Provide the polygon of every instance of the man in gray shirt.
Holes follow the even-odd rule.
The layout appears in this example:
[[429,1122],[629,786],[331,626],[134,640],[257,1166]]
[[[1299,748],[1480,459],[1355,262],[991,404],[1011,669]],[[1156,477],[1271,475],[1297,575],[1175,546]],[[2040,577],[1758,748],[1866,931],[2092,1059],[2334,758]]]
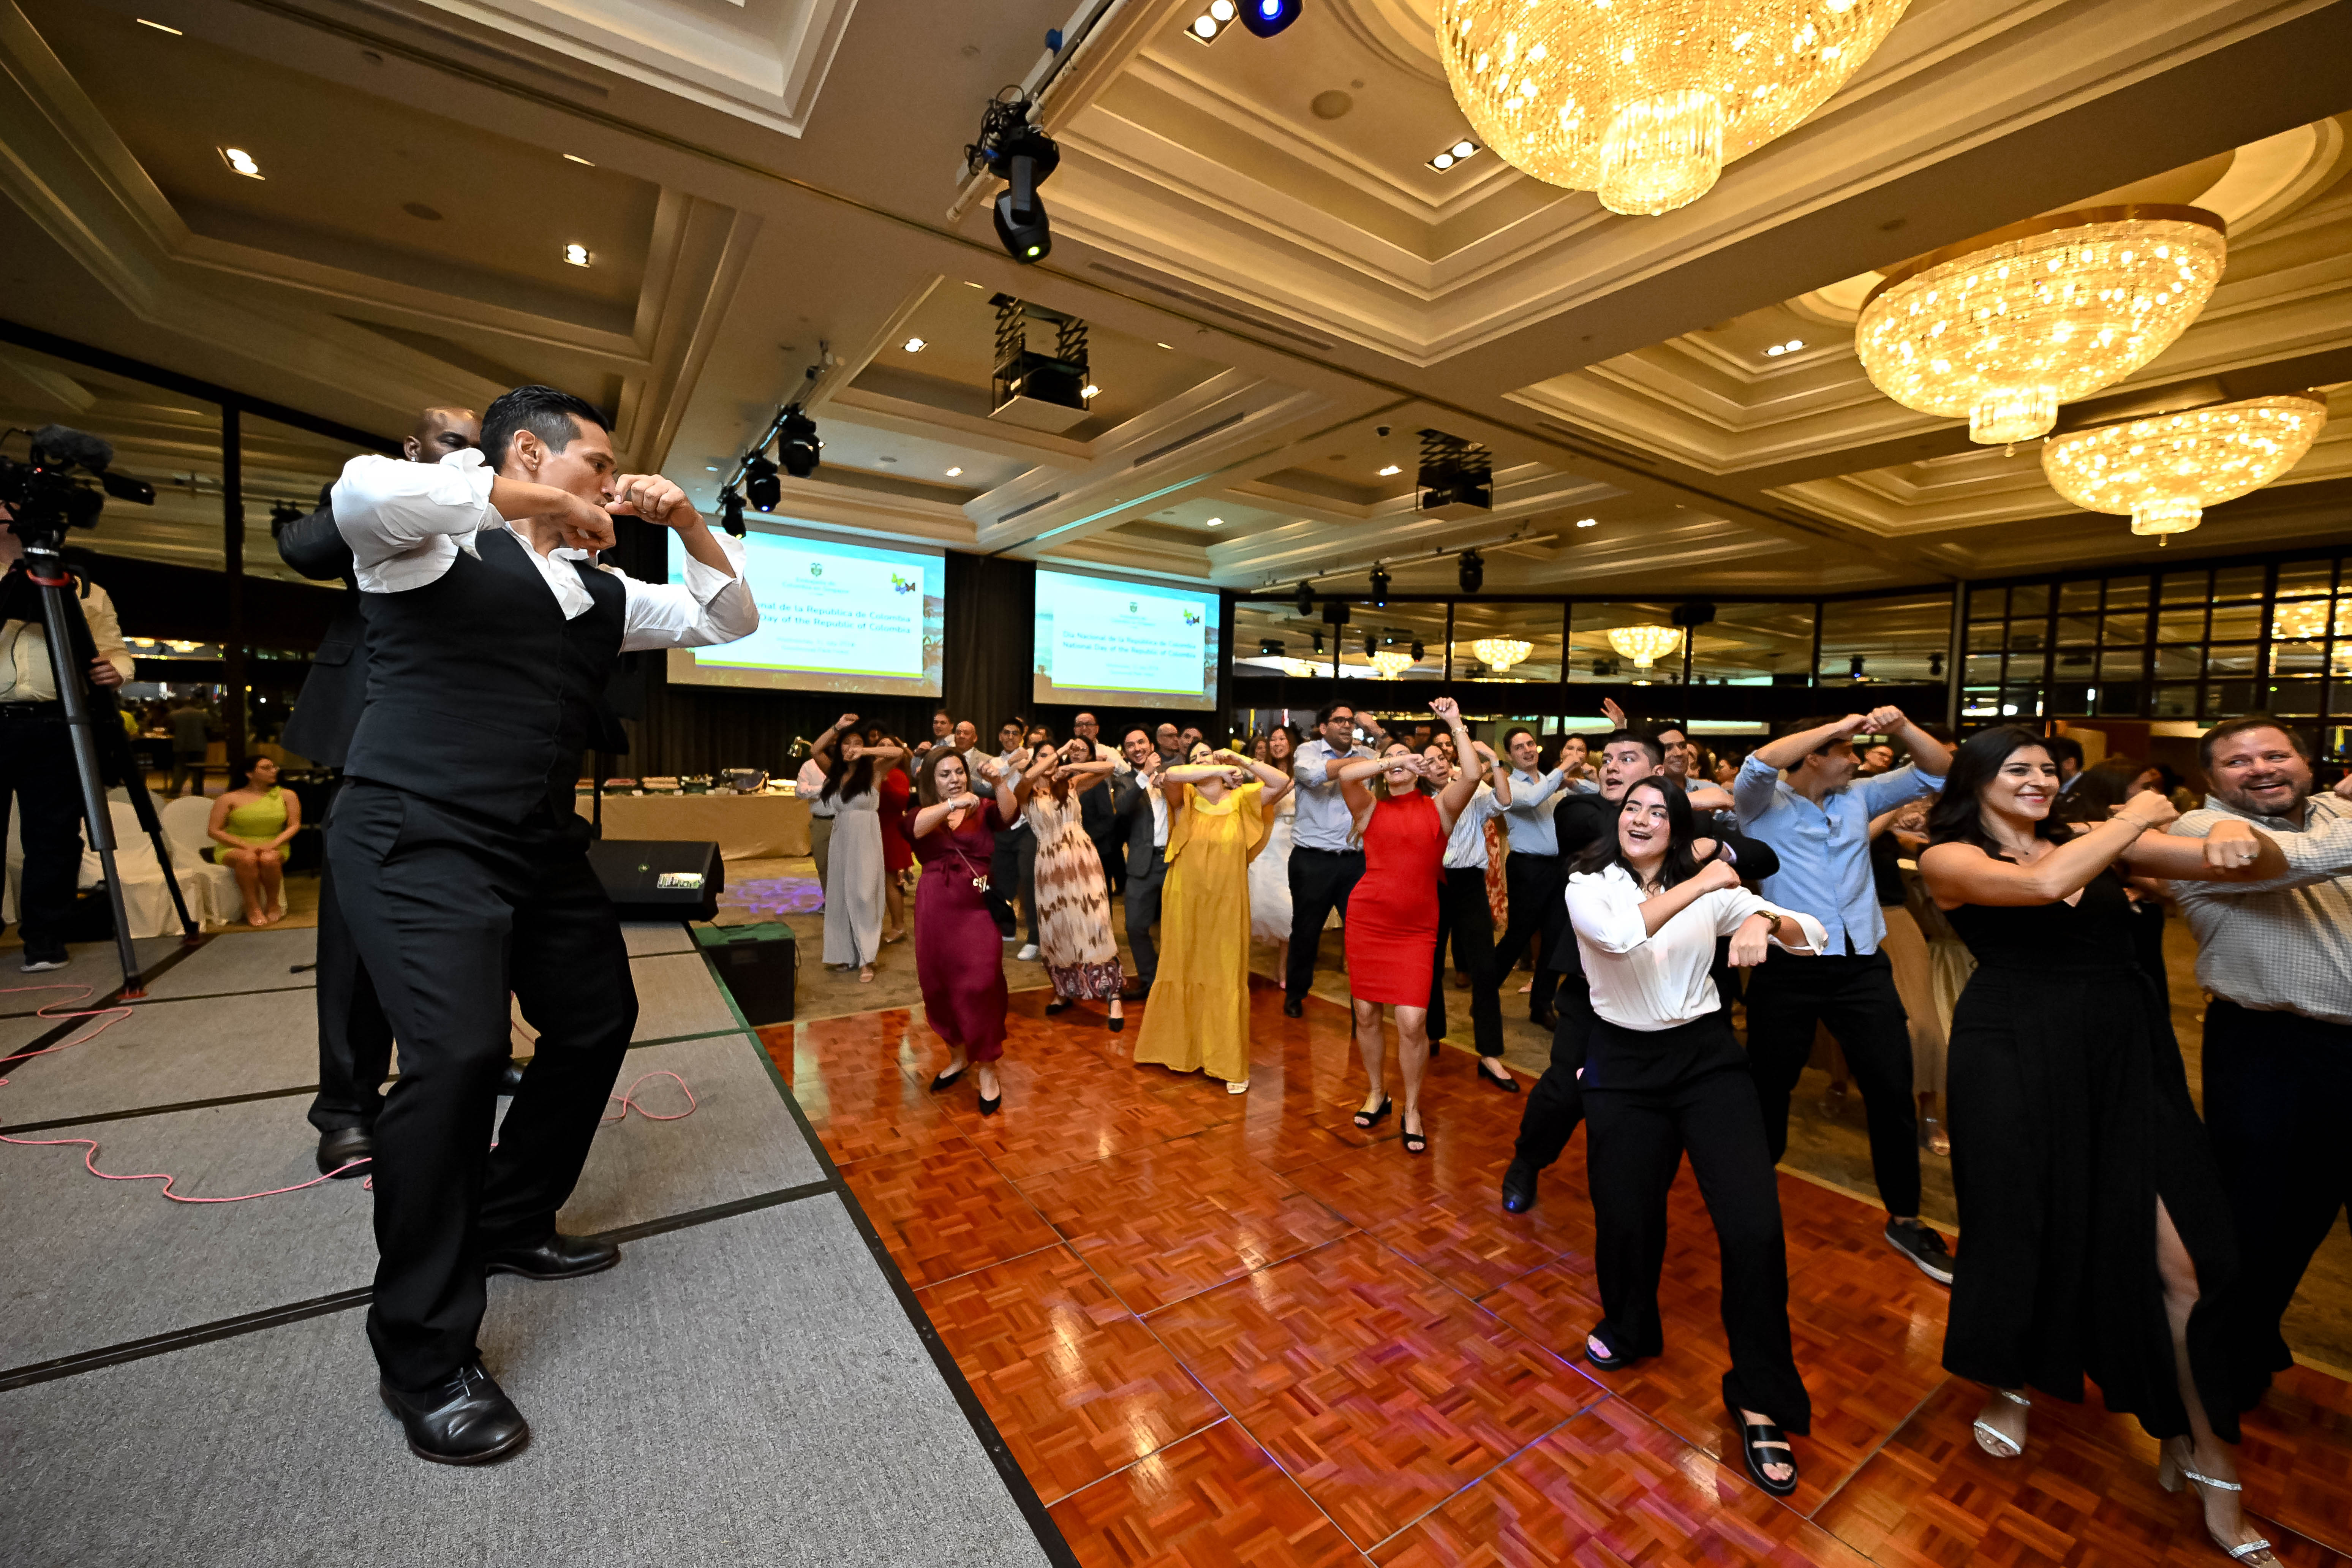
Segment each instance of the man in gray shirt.
[[2271,1375],[2293,1362],[2279,1326],[2314,1256],[2352,1198],[2352,1170],[2339,1142],[2342,1108],[2352,1096],[2352,780],[2315,795],[2309,751],[2302,733],[2265,715],[2251,715],[2213,728],[2200,742],[2210,791],[2205,807],[2184,815],[2170,832],[2205,837],[2216,823],[2233,816],[2255,825],[2285,852],[2289,874],[2267,882],[2171,882],[2170,888],[2198,938],[2198,979],[2213,995],[2205,1014],[2202,1057],[2205,1121],[2234,1218],[2239,1256],[2233,1391],[2241,1409],[2257,1402]]
[[[1361,848],[1352,842],[1353,818],[1338,784],[1328,780],[1332,763],[1375,754],[1353,740],[1358,721],[1351,703],[1339,701],[1326,705],[1318,713],[1317,737],[1300,747],[1291,767],[1297,801],[1288,877],[1294,916],[1286,977],[1285,1016],[1299,1017],[1313,979],[1320,934],[1332,910],[1337,907],[1344,922],[1348,898],[1364,868]],[[1366,720],[1365,728],[1376,738],[1385,738],[1377,724]]]

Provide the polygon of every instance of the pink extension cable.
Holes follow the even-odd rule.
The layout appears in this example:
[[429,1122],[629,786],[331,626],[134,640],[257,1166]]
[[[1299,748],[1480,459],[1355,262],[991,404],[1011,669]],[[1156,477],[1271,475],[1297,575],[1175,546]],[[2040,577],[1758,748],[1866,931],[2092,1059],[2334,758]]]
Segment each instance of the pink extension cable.
[[[34,1140],[0,1134],[0,1142],[21,1146],[85,1146],[84,1167],[100,1179],[113,1182],[162,1181],[162,1194],[172,1202],[192,1205],[231,1204],[304,1190],[334,1179],[366,1161],[356,1161],[318,1177],[289,1186],[226,1197],[191,1197],[172,1191],[176,1177],[167,1173],[114,1173],[100,1171],[93,1163],[100,1146],[97,1141],[84,1138]],[[610,1098],[621,1103],[620,1115],[601,1118],[600,1126],[623,1121],[632,1110],[651,1121],[672,1121],[690,1116],[698,1108],[695,1095],[681,1077],[665,1068],[643,1074],[620,1093]],[[83,1037],[16,1058],[18,1061],[61,1052],[90,1042],[119,1022],[132,1016],[134,1009],[119,1005],[78,1011],[51,1011],[67,1004],[49,1004],[37,1010],[35,1016],[44,1020],[102,1017],[106,1020]],[[687,1097],[687,1110],[665,1115],[648,1110],[633,1098],[639,1086],[653,1078],[669,1078]],[[56,984],[0,988],[0,995],[52,990],[79,992],[73,1002],[87,1001],[95,992],[90,985]],[[362,1186],[372,1191],[373,1176]],[[11,1080],[0,1077],[0,1088]]]

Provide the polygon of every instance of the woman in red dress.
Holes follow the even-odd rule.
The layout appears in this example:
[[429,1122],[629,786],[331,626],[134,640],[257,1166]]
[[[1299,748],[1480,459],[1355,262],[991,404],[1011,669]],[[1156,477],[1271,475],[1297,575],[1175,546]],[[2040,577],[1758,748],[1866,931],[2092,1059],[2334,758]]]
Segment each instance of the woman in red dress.
[[[1399,1125],[1408,1152],[1424,1152],[1427,1140],[1417,1100],[1429,1056],[1425,1020],[1435,954],[1437,906],[1445,846],[1456,817],[1471,799],[1479,781],[1474,771],[1454,779],[1443,758],[1423,758],[1398,742],[1378,758],[1357,758],[1329,770],[1354,816],[1355,833],[1365,852],[1365,870],[1349,897],[1344,936],[1356,1040],[1370,1080],[1367,1100],[1353,1120],[1367,1130],[1386,1116],[1391,1105],[1384,1088],[1386,1041],[1381,1008],[1392,1007],[1399,1035],[1398,1055],[1405,1102]],[[1472,743],[1453,699],[1433,700],[1430,708],[1449,727],[1457,755],[1472,755]]]
[[[886,875],[885,889],[886,917],[881,941],[886,944],[902,939],[906,932],[902,874],[915,862],[909,832],[908,816],[913,785],[907,763],[902,761],[882,774],[877,783]],[[887,743],[910,752],[904,741],[890,737]]]

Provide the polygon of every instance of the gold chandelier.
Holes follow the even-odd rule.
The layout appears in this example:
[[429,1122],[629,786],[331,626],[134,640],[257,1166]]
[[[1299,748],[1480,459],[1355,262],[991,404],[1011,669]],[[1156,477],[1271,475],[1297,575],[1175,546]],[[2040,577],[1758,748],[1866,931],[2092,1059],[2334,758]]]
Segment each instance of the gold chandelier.
[[1370,661],[1379,672],[1378,679],[1395,679],[1400,678],[1402,671],[1416,662],[1409,653],[1390,649],[1380,649],[1370,655]]
[[1621,656],[1633,660],[1638,668],[1649,669],[1656,659],[1675,651],[1681,644],[1684,632],[1678,627],[1653,625],[1643,625],[1609,629],[1605,635],[1610,645]]
[[2058,406],[2121,381],[2169,347],[2199,315],[2217,283],[2226,258],[2223,219],[2194,207],[2132,205],[2076,211],[2030,220],[1930,254],[1890,273],[1866,298],[1857,323],[1856,350],[1874,384],[1896,402],[1917,412],[1969,419],[1972,441],[2002,446],[2044,435],[2054,426]]
[[2197,528],[2203,508],[2251,493],[2282,476],[2306,454],[2327,418],[2326,405],[2317,394],[2263,397],[2102,426],[2054,437],[2044,445],[2042,461],[2046,477],[2063,498],[2085,510],[2130,516],[2133,533],[2163,537]]
[[1596,191],[1604,205],[1620,214],[1655,215],[1686,205],[1711,188],[1724,165],[1792,129],[1820,107],[1882,43],[1908,0],[1438,0],[1437,41],[1454,96],[1482,141],[1516,167],[1559,186]]
[[1523,662],[1533,651],[1533,645],[1528,641],[1505,637],[1486,637],[1475,640],[1472,645],[1472,652],[1496,675],[1504,674],[1512,667]]

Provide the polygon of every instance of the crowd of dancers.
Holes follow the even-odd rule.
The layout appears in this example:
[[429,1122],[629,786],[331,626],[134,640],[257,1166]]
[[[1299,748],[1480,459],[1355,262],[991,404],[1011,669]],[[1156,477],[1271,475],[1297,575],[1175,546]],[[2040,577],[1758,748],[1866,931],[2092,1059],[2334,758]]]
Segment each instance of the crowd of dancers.
[[[1440,698],[1429,721],[1394,733],[1345,702],[1226,747],[1172,722],[1130,727],[1114,746],[1085,713],[1066,741],[1019,719],[999,727],[995,751],[943,710],[915,745],[845,717],[818,742],[801,782],[818,820],[827,963],[870,980],[880,946],[905,932],[899,872],[919,862],[911,931],[927,1021],[949,1048],[934,1093],[973,1075],[982,1116],[1001,1109],[1008,942],[1050,977],[1049,1015],[1091,1005],[1115,1032],[1146,998],[1133,1060],[1249,1090],[1251,943],[1270,941],[1287,1016],[1301,1016],[1327,925],[1342,924],[1346,986],[1366,1082],[1354,1124],[1370,1131],[1392,1115],[1408,1156],[1430,1146],[1420,1090],[1447,1020],[1446,952],[1466,985],[1480,1077],[1507,1093],[1501,989],[1525,958],[1530,1017],[1553,1033],[1499,1194],[1510,1214],[1534,1206],[1540,1177],[1583,1124],[1601,1312],[1583,1349],[1604,1372],[1664,1352],[1658,1297],[1671,1184],[1687,1154],[1718,1238],[1729,1368],[1722,1394],[1751,1476],[1773,1494],[1792,1492],[1811,1400],[1790,1347],[1785,1246],[1773,1169],[1787,1149],[1791,1095],[1823,1029],[1863,1100],[1888,1243],[1953,1293],[1944,1363],[1989,1389],[1975,1438],[1996,1458],[2025,1452],[2032,1391],[2078,1401],[2086,1377],[2164,1443],[2160,1481],[2196,1486],[2213,1541],[2239,1562],[2273,1560],[2242,1513],[2231,1444],[2285,1354],[2278,1321],[2344,1194],[2339,1172],[2285,1225],[2249,1127],[2284,1115],[2280,1082],[2214,1054],[2260,1055],[2277,1006],[2302,1045],[2288,1076],[2351,1068],[2352,784],[2315,797],[2308,750],[2290,727],[2255,715],[2205,738],[2213,800],[2182,819],[2177,778],[2101,795],[2071,742],[2003,725],[1955,746],[1892,708],[1796,724],[1740,759],[1712,760],[1679,729],[1635,729],[1549,741],[1514,727],[1492,749]],[[2168,900],[2189,910],[2207,958],[2265,928],[2326,976],[2319,999],[2231,1001],[2231,984],[2200,968],[2236,1037],[2207,1042],[2207,1081],[2230,1084],[2231,1127],[2210,1137],[2190,1097],[2149,936]],[[1928,1001],[1927,945],[1891,871],[1906,855],[1938,924],[1974,961],[1956,1006]],[[1921,1147],[1950,1154],[1965,1251],[1921,1220]],[[1123,902],[1129,963],[1122,962],[1112,903]]]

